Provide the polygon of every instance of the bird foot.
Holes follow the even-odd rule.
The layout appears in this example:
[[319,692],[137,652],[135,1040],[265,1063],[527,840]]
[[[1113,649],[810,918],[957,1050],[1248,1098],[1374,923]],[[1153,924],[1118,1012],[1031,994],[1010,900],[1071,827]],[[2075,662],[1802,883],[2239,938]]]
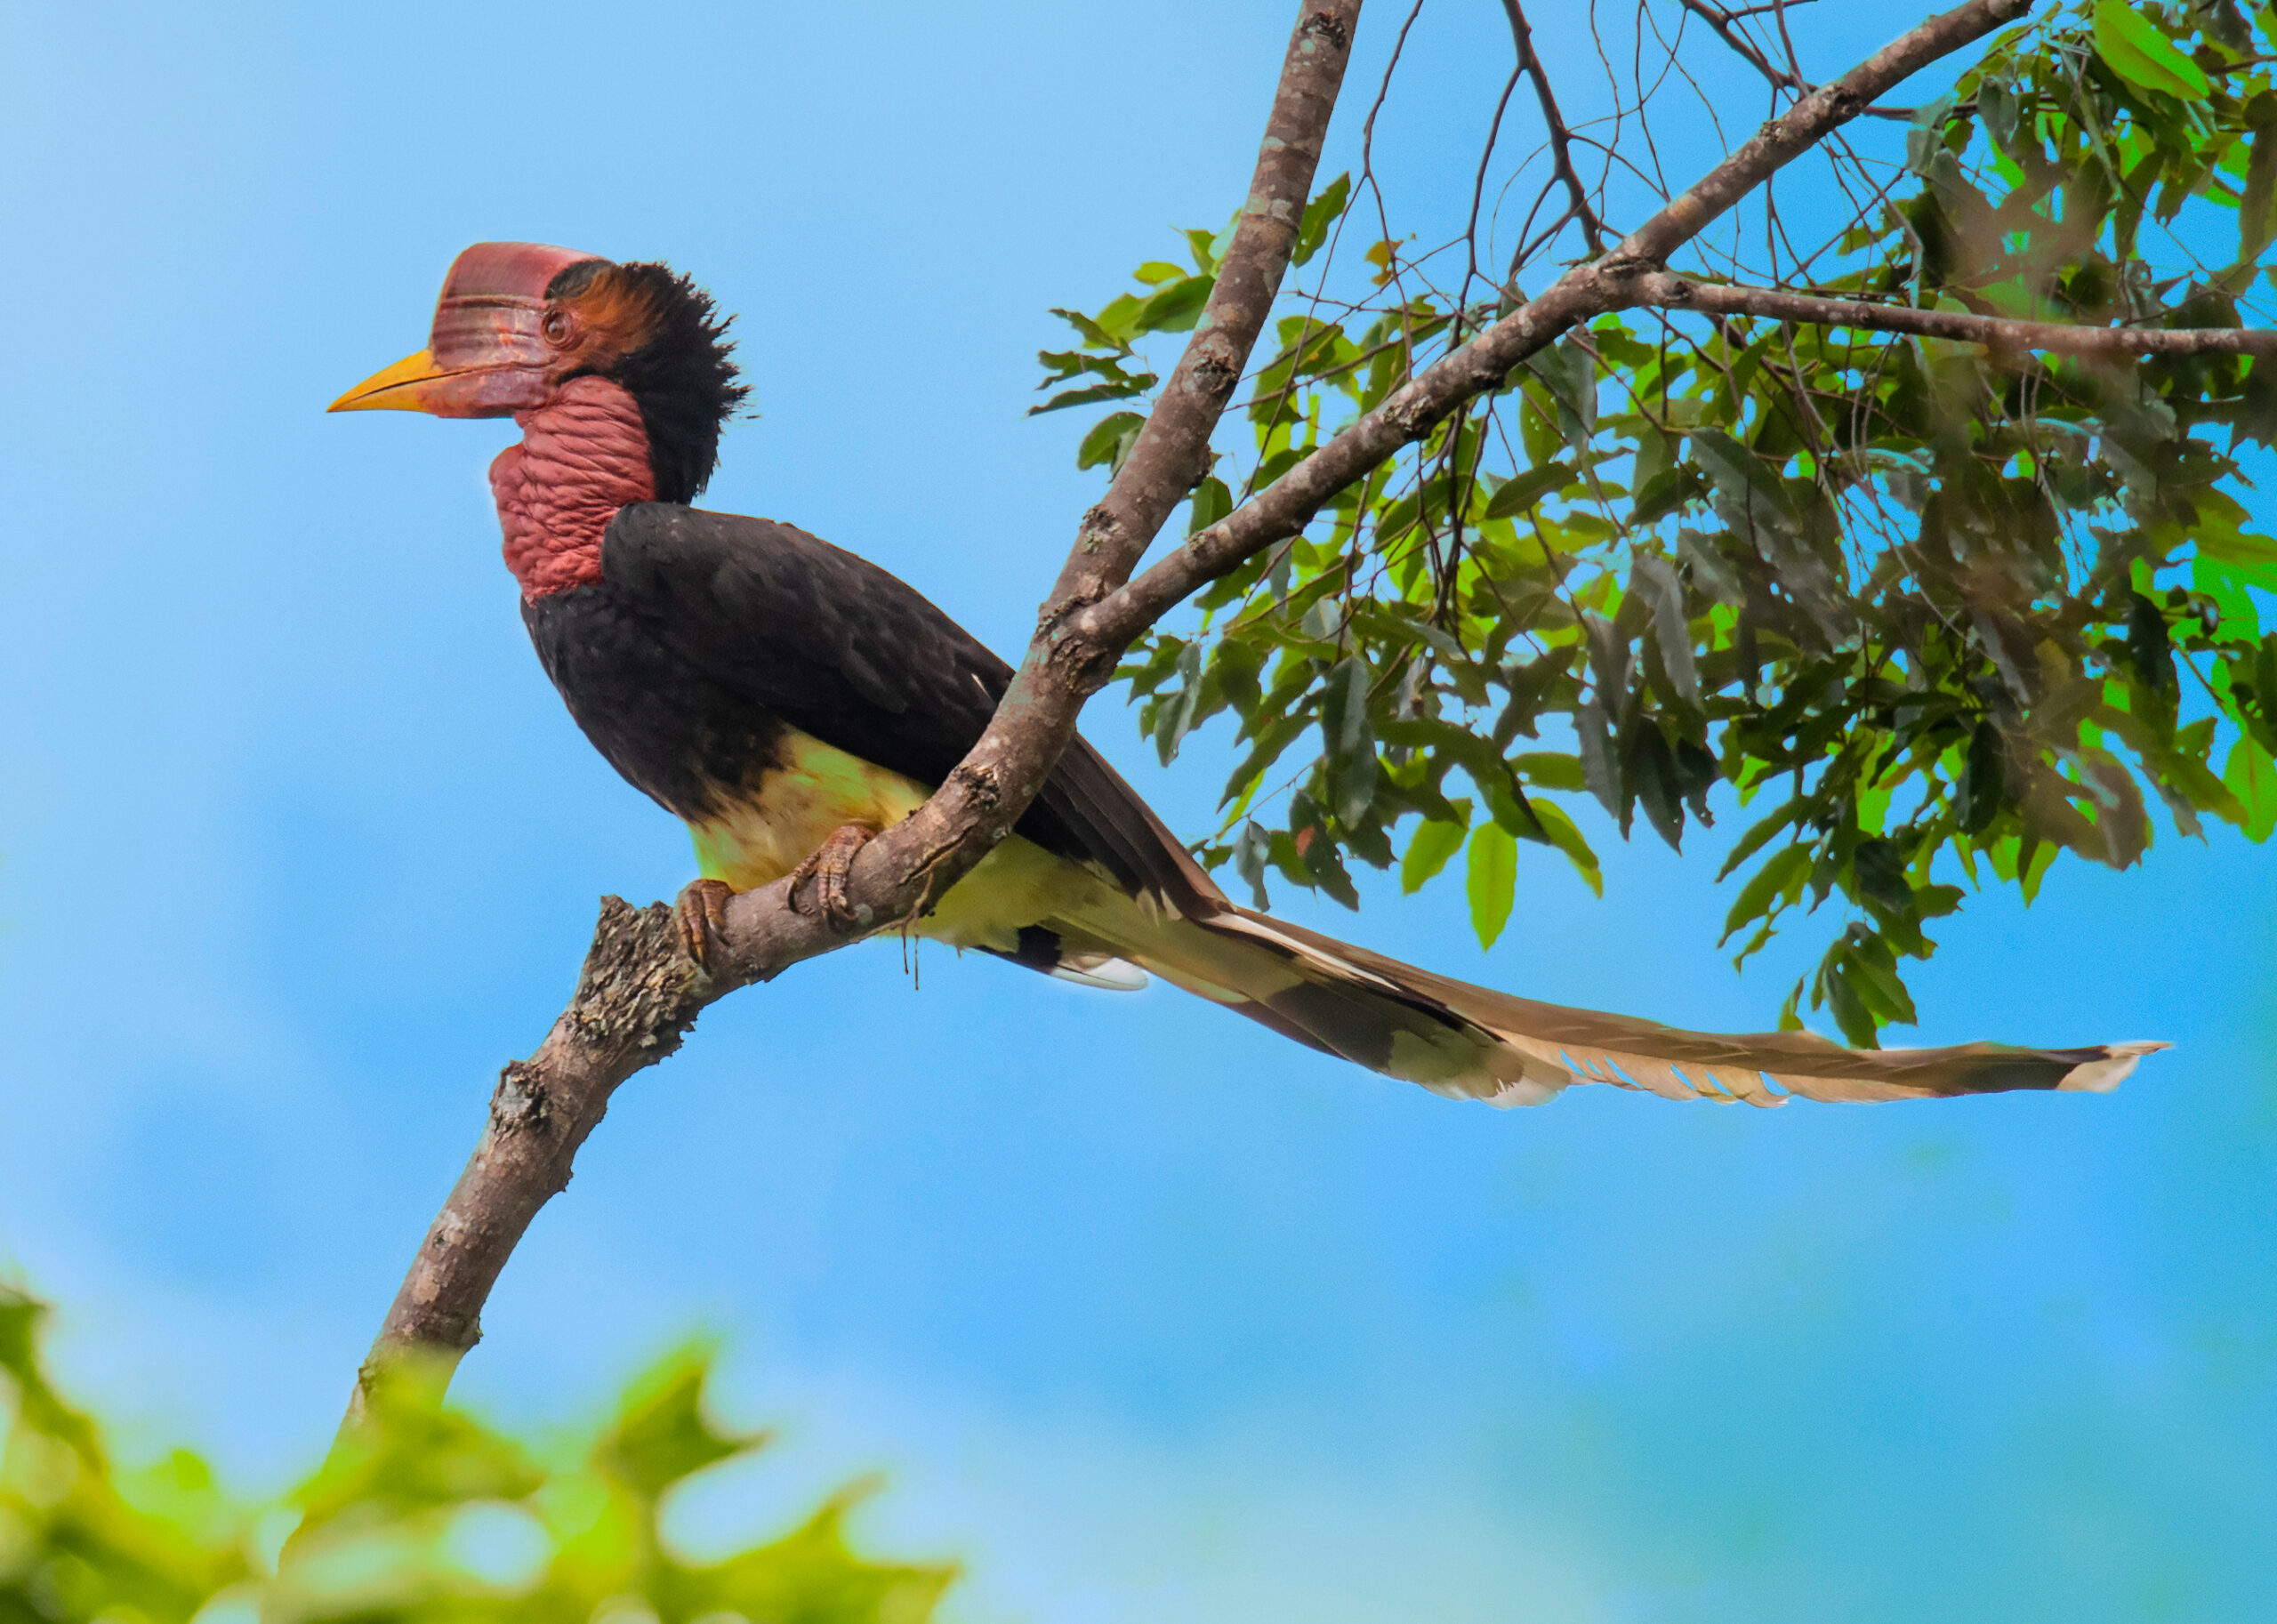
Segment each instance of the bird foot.
[[[790,901],[794,911],[809,916],[817,912],[841,927],[853,927],[859,922],[845,895],[845,882],[856,855],[874,837],[875,830],[851,824],[839,827],[797,866],[790,877]],[[814,882],[815,907],[801,904],[800,893],[810,880]]]
[[695,964],[708,970],[711,937],[725,928],[725,903],[735,894],[732,888],[720,880],[707,878],[693,881],[680,893],[673,910],[684,953]]

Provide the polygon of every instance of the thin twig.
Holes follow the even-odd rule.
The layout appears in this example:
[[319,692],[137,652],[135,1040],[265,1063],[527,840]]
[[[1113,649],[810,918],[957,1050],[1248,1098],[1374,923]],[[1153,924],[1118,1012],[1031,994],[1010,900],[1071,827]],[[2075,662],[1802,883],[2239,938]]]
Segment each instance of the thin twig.
[[[1679,0],[1686,11],[1702,19],[1728,47],[1758,70],[1775,89],[1785,90],[1798,97],[1811,95],[1817,88],[1800,75],[1798,65],[1782,68],[1735,25],[1740,18],[1765,9],[1776,10],[1782,39],[1787,36],[1783,8],[1750,8],[1743,12],[1710,4],[1706,0]],[[1907,108],[1869,106],[1860,110],[1866,116],[1902,122],[1911,122],[1916,109]],[[1790,61],[1794,60],[1791,38],[1784,39]]]
[[1591,205],[1587,188],[1572,160],[1573,136],[1563,117],[1544,65],[1533,43],[1532,33],[1520,0],[1503,0],[1519,64],[1532,83],[1549,135],[1554,175],[1565,186],[1569,197],[1569,217],[1582,228],[1591,257],[1604,254],[1607,229]]

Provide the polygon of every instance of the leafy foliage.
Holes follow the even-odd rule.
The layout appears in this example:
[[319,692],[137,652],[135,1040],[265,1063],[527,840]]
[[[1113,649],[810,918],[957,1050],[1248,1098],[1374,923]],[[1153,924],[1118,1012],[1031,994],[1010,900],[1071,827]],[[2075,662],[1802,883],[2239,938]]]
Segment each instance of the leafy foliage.
[[[2277,542],[2250,528],[2242,448],[2277,433],[2277,384],[2267,363],[2206,355],[2121,360],[2025,355],[1857,329],[1632,310],[1577,330],[1337,499],[1307,532],[1206,590],[1197,623],[1154,632],[1122,671],[1165,761],[1198,725],[1229,712],[1243,746],[1205,860],[1232,866],[1264,899],[1268,872],[1356,904],[1348,860],[1399,868],[1412,891],[1469,849],[1464,878],[1481,941],[1491,944],[1511,912],[1519,841],[1553,848],[1599,888],[1598,861],[1557,798],[1591,795],[1628,835],[1637,816],[1673,848],[1721,784],[1753,816],[1723,866],[1742,879],[1726,925],[1742,962],[1796,913],[1841,898],[1832,939],[1782,1015],[1796,1025],[1805,994],[1859,1045],[1916,1015],[1899,968],[1934,951],[1927,927],[1961,906],[1967,885],[2013,884],[2029,902],[2060,853],[2125,868],[2152,843],[2152,802],[2185,835],[2217,817],[2262,840],[2277,823],[2277,639],[2255,593],[2277,591]],[[2096,0],[2006,35],[1905,133],[1904,159],[1862,189],[1857,214],[1827,248],[1782,261],[1788,282],[1838,296],[2086,325],[2238,326],[2277,229],[2277,91],[2267,51],[2232,0],[2136,5]],[[1242,411],[1250,445],[1227,448],[1191,499],[1191,528],[1211,523],[1523,297],[1513,278],[1478,300],[1476,245],[1459,288],[1430,292],[1398,242],[1377,242],[1368,298],[1292,295]],[[1143,396],[1138,342],[1189,322],[1212,269],[1206,236],[1190,231],[1194,269],[1142,268],[1146,285],[1074,323],[1086,357]],[[1126,409],[1091,430],[1080,460],[1115,465],[1140,420]],[[1307,243],[1332,242],[1353,193],[1340,178],[1306,215]]]
[[67,1404],[44,1379],[36,1355],[41,1305],[0,1287],[0,1402],[8,1405],[0,1455],[0,1624],[47,1624],[51,1620],[170,1621],[189,1619],[213,1596],[244,1579],[249,1571],[246,1521],[224,1504],[202,1461],[178,1452],[138,1478],[124,1480],[113,1471],[93,1422]]
[[[565,1459],[549,1463],[441,1402],[442,1372],[407,1367],[379,1387],[369,1427],[346,1438],[291,1505],[263,1515],[229,1504],[196,1457],[177,1452],[147,1473],[121,1475],[108,1461],[93,1423],[60,1400],[41,1372],[35,1345],[41,1306],[0,1288],[0,1398],[13,1399],[0,1463],[0,1624],[477,1624],[489,1620],[736,1624],[923,1624],[953,1576],[953,1568],[874,1563],[849,1549],[842,1519],[857,1493],[841,1493],[790,1536],[709,1564],[685,1561],[659,1532],[659,1509],[693,1475],[762,1447],[765,1437],[722,1432],[704,1408],[706,1359],[692,1353],[669,1361],[635,1385],[599,1434]],[[299,1522],[272,1572],[259,1550],[261,1529]]]

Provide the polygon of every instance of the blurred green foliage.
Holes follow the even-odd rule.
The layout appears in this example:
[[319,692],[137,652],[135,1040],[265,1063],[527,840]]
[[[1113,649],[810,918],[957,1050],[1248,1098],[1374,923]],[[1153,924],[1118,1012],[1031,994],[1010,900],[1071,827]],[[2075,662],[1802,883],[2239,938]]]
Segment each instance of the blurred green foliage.
[[108,1457],[94,1423],[57,1395],[36,1357],[42,1305],[0,1287],[0,1624],[479,1624],[491,1620],[580,1624],[924,1624],[955,1573],[952,1567],[873,1563],[848,1548],[842,1521],[856,1495],[841,1492],[788,1537],[708,1564],[684,1559],[659,1531],[660,1509],[691,1476],[763,1447],[765,1436],[723,1432],[705,1411],[706,1355],[676,1355],[636,1383],[588,1441],[555,1459],[543,1459],[442,1403],[443,1371],[402,1367],[377,1387],[368,1426],[342,1438],[321,1469],[283,1507],[232,1505],[197,1458],[180,1451],[141,1471],[121,1471]]
[[[1554,849],[1600,889],[1599,861],[1558,799],[1593,796],[1627,835],[1637,813],[1673,848],[1721,786],[1754,816],[1723,867],[1742,880],[1726,929],[1743,961],[1782,926],[1838,896],[1822,961],[1786,999],[1790,1027],[1806,995],[1859,1045],[1916,1013],[1899,971],[1975,885],[2014,885],[2028,903],[2061,854],[2124,868],[2152,844],[2154,808],[2183,835],[2218,818],[2262,840],[2277,826],[2277,626],[2255,592],[2277,593],[2277,540],[2251,528],[2241,448],[2277,439],[2277,389],[2269,363],[2210,355],[2119,359],[2015,353],[1872,331],[1645,310],[1605,317],[1567,336],[1338,497],[1308,530],[1202,592],[1199,623],[1157,628],[1121,671],[1165,761],[1213,715],[1233,717],[1242,753],[1224,792],[1225,824],[1198,849],[1264,893],[1269,873],[1356,904],[1348,860],[1398,869],[1412,891],[1461,856],[1475,927],[1490,945],[1512,914],[1522,843]],[[2264,263],[2277,228],[2277,20],[2234,0],[2080,0],[1997,38],[1884,161],[1838,144],[1827,164],[1851,222],[1815,250],[1766,202],[1731,238],[1768,244],[1755,278],[1847,298],[2096,326],[2270,326]],[[1476,207],[1471,235],[1426,253],[1382,239],[1337,285],[1291,294],[1217,464],[1192,495],[1190,529],[1206,527],[1524,296],[1482,269]],[[1191,328],[1224,244],[1189,231],[1192,267],[1142,265],[1137,286],[1092,314],[1062,310],[1082,343],[1043,355],[1049,409],[1149,395],[1147,335]],[[1357,193],[1340,177],[1307,212],[1298,260],[1334,243]],[[1118,409],[1082,438],[1081,464],[1119,467],[1141,419]]]

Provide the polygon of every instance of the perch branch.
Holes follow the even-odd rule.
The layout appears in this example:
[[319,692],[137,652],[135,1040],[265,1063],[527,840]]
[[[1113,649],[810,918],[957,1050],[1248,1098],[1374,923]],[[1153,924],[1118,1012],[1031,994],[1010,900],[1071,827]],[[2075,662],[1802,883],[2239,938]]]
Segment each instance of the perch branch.
[[353,1423],[376,1374],[414,1347],[455,1359],[479,1339],[479,1314],[496,1278],[537,1210],[568,1182],[574,1156],[625,1079],[671,1053],[709,1002],[891,921],[913,917],[1004,837],[1072,737],[1082,699],[1100,684],[1119,650],[1054,658],[1047,629],[1121,585],[1163,523],[1206,470],[1209,438],[1262,330],[1291,255],[1361,11],[1361,0],[1307,0],[1290,41],[1248,196],[1196,331],[1105,499],[1084,516],[1028,661],[983,742],[923,808],[867,846],[848,878],[854,927],[793,911],[784,881],[732,898],[704,967],[684,957],[670,908],[607,899],[574,999],[532,1057],[504,1068],[475,1151],[423,1241],[361,1371],[349,1416]]

